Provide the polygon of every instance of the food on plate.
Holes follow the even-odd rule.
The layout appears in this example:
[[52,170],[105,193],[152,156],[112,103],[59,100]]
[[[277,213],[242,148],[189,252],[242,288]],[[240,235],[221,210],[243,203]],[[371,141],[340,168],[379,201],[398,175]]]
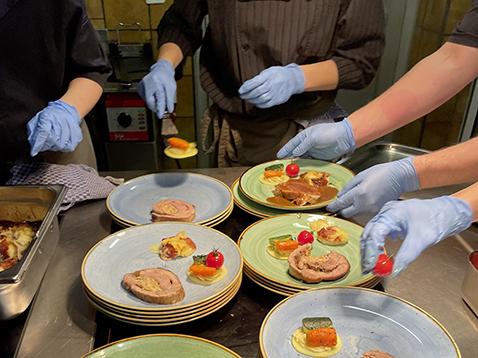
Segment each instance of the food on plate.
[[285,260],[289,257],[290,253],[299,247],[299,242],[293,239],[292,235],[283,235],[275,237],[269,238],[269,244],[267,248],[267,252],[273,257],[278,259]]
[[325,220],[317,220],[308,224],[313,230],[317,232],[317,236],[318,240],[324,244],[334,246],[347,244],[348,240],[348,236],[346,232],[340,228],[336,226],[329,225],[329,223]]
[[342,346],[341,340],[336,331],[330,318],[328,317],[307,317],[302,320],[302,326],[293,333],[291,341],[293,346],[298,352],[311,357],[328,357],[337,354],[340,350]]
[[170,221],[191,222],[195,219],[196,213],[195,207],[194,205],[184,201],[176,199],[165,199],[167,200],[162,200],[154,204],[151,213],[153,222],[164,221]]
[[9,221],[0,221],[0,272],[10,268],[22,259],[24,253],[32,241],[40,224],[36,222],[34,223],[27,222],[17,223]]
[[206,255],[199,255],[193,256],[193,263],[190,267],[188,273],[189,277],[193,282],[205,285],[209,285],[217,282],[224,278],[227,273],[227,271],[224,265],[224,256],[219,250],[213,250]]
[[185,296],[185,291],[178,277],[171,271],[161,268],[149,268],[125,274],[122,283],[123,287],[140,299],[149,303],[162,304],[171,304],[179,302],[183,300]]
[[383,253],[379,255],[374,268],[373,273],[378,276],[383,276],[381,277],[389,276],[392,272],[394,263],[392,258],[385,253]]
[[319,203],[328,201],[334,198],[338,192],[336,188],[327,185],[323,186],[314,184],[310,184],[307,180],[303,178],[291,179],[286,182],[276,185],[276,186],[273,192],[275,196],[267,199],[267,200],[272,203],[283,205],[299,206],[310,205],[314,205]]
[[288,177],[294,178],[298,176],[300,171],[300,170],[299,166],[295,163],[290,163],[292,164],[287,165],[286,169],[286,173]]
[[263,184],[270,185],[276,185],[282,183],[283,183],[289,180],[289,178],[284,171],[284,165],[280,163],[276,164],[274,164],[269,166],[265,168],[263,173],[262,174],[259,179]]
[[171,260],[175,259],[179,257],[186,257],[192,255],[196,250],[196,246],[192,239],[188,237],[184,231],[183,231],[172,237],[163,238],[159,245],[154,245],[151,249],[154,253],[158,253],[163,260]]
[[369,351],[364,353],[362,358],[393,358],[395,357],[387,353],[376,350],[373,351]]
[[168,146],[165,148],[164,153],[168,156],[175,159],[181,159],[191,157],[197,155],[198,151],[197,146],[196,148],[196,143],[187,141],[181,138],[172,137],[167,139]]
[[327,186],[329,183],[329,175],[327,172],[313,171],[313,170],[305,173],[301,175],[301,178],[305,180],[309,185],[320,186]]
[[312,244],[314,240],[314,237],[312,233],[306,230],[302,230],[297,237],[297,240],[300,245],[308,244],[308,243]]
[[318,283],[322,281],[330,281],[337,280],[345,276],[349,271],[350,265],[346,257],[334,251],[322,256],[311,256],[312,244],[307,244],[299,247],[290,254],[288,258],[289,268],[290,275],[307,283]]

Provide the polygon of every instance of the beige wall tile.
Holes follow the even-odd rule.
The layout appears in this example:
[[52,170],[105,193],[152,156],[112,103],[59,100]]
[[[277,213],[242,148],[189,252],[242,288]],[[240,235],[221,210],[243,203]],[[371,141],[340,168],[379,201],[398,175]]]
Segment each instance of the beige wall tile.
[[447,9],[447,0],[430,0],[428,4],[426,11],[425,19],[423,25],[424,29],[437,32],[442,32],[442,27],[443,21],[446,15]]
[[176,117],[194,117],[194,105],[193,82],[191,76],[185,76],[180,80],[178,81],[177,86],[177,96]]
[[102,0],[86,0],[86,4],[87,8],[88,16],[93,19],[103,18],[104,17]]
[[419,120],[412,123],[393,132],[393,142],[395,142],[410,146],[419,147],[420,143],[420,138],[421,126],[422,120]]
[[196,135],[194,118],[192,117],[177,117],[175,121],[175,124],[179,132],[179,136],[189,141],[196,141]]
[[96,29],[105,29],[105,23],[104,19],[90,19],[91,22],[95,28]]
[[108,29],[112,30],[116,28],[120,22],[127,23],[129,24],[139,22],[144,30],[149,28],[149,14],[148,7],[144,1],[140,0],[104,0],[105,19]]
[[173,0],[166,0],[164,4],[160,4],[150,5],[151,21],[150,25],[152,29],[156,29],[158,25],[160,20],[163,16],[167,9],[170,7],[173,2]]

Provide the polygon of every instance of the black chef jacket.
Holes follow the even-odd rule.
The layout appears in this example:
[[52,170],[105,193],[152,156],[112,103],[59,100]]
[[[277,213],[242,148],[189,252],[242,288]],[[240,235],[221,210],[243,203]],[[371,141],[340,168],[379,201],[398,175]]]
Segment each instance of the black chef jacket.
[[478,0],[472,0],[472,8],[468,11],[460,22],[454,30],[448,40],[450,42],[472,47],[478,47]]
[[0,165],[6,162],[29,157],[29,145],[27,139],[27,122],[38,112],[47,106],[48,102],[59,99],[66,91],[71,80],[80,77],[88,78],[102,84],[109,70],[106,58],[99,43],[96,33],[88,18],[83,0],[0,0]]

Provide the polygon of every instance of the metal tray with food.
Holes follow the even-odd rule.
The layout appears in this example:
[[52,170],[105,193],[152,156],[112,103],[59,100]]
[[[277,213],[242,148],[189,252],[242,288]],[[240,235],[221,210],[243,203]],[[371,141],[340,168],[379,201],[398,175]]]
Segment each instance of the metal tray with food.
[[60,185],[38,186],[0,186],[0,319],[10,319],[24,312],[31,302],[37,290],[59,238],[59,232],[57,214],[65,193],[64,187]]

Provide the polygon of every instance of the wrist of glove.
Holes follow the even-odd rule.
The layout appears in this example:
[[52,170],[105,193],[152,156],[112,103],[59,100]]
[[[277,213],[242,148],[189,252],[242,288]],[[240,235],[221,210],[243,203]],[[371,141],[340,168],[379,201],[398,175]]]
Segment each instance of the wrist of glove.
[[277,154],[278,159],[293,157],[309,156],[317,159],[330,160],[338,158],[343,155],[352,153],[355,149],[356,144],[351,124],[346,117],[344,120],[336,123],[329,123],[317,124],[309,127],[299,133],[281,148]]
[[387,203],[382,209],[366,226],[361,238],[362,269],[366,274],[373,269],[379,254],[383,252],[384,241],[387,236],[393,239],[402,239],[403,242],[395,258],[393,276],[397,275],[419,256],[425,249],[438,243],[448,237],[459,233],[467,229],[472,224],[472,211],[470,205],[463,200],[448,196],[443,196],[438,198],[423,200],[414,199]]
[[371,167],[355,176],[339,193],[336,200],[327,207],[327,211],[338,212],[345,217],[349,217],[365,213],[372,213],[374,214],[380,210],[384,204],[390,201],[399,199],[404,192],[414,191],[419,189],[419,183],[412,158],[406,158],[401,160],[389,163],[381,164]]
[[166,110],[171,113],[174,111],[174,106],[176,94],[176,89],[175,72],[174,68],[170,62],[166,60],[160,60],[150,67],[150,73],[146,75],[138,85],[138,92],[145,102],[148,108],[155,113],[158,118],[163,118]]
[[60,100],[49,102],[48,106],[34,116],[27,124],[28,140],[31,147],[31,156],[35,156],[40,152],[49,150],[53,151],[72,152],[83,139],[82,132],[80,127],[81,119],[76,108]]
[[285,66],[273,66],[264,70],[258,75],[244,83],[238,90],[240,98],[254,105],[259,108],[267,108],[287,102],[292,95],[298,94],[304,92],[305,83],[305,79],[302,69],[296,64],[293,63]]

